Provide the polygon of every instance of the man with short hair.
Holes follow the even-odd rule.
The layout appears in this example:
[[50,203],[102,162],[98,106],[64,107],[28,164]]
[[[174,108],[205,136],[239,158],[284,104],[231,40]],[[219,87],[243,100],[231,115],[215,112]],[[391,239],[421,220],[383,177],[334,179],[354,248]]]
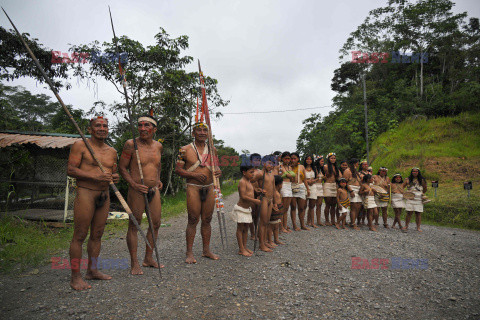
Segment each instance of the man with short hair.
[[[119,163],[119,170],[121,175],[129,183],[127,202],[139,224],[141,223],[142,217],[145,210],[145,199],[144,194],[148,194],[147,195],[155,240],[158,236],[158,232],[161,222],[161,202],[160,191],[163,185],[160,180],[161,166],[161,158],[163,147],[160,142],[153,140],[154,135],[157,130],[157,121],[149,114],[138,119],[138,126],[139,136],[136,140],[140,161],[142,167],[144,184],[141,184],[140,172],[138,166],[138,162],[133,140],[126,141]],[[137,229],[130,220],[126,238],[131,260],[131,268],[130,273],[133,275],[141,275],[143,272],[138,262],[137,251],[138,242]],[[151,248],[147,246],[142,266],[147,267],[159,268],[158,264],[153,257],[154,241],[149,227],[147,234],[147,238],[150,244]]]
[[77,141],[71,148],[68,163],[67,174],[76,179],[77,191],[74,204],[74,231],[72,240],[70,245],[71,287],[76,290],[84,290],[92,287],[82,279],[80,272],[80,263],[82,255],[82,246],[90,227],[90,235],[87,246],[88,260],[86,279],[110,280],[111,276],[101,273],[93,261],[98,261],[101,245],[101,241],[109,211],[110,201],[108,188],[111,181],[118,182],[120,176],[116,173],[117,159],[117,152],[105,143],[108,133],[108,120],[100,116],[90,120],[90,126],[88,130],[91,135],[88,141],[96,156],[106,171],[102,172],[83,141]]

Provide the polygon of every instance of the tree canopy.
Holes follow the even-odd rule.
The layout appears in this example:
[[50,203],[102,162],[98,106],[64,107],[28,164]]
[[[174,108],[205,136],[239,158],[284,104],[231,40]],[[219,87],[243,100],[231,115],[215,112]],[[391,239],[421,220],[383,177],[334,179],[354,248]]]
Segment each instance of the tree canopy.
[[[467,13],[453,14],[451,10],[454,4],[448,0],[421,0],[417,1],[397,0],[389,0],[387,6],[372,10],[361,25],[351,33],[340,51],[340,67],[334,71],[331,87],[337,94],[333,99],[335,110],[325,117],[315,114],[304,120],[304,126],[297,140],[297,149],[304,153],[324,154],[334,151],[341,158],[364,156],[366,152],[364,121],[363,89],[360,76],[365,75],[368,112],[369,141],[373,141],[381,133],[395,128],[399,123],[407,118],[420,115],[430,117],[454,115],[467,111],[480,111],[480,58],[479,45],[480,31],[478,18],[467,19]],[[398,63],[391,53],[397,53],[408,55],[413,53],[427,54],[428,61],[407,59],[406,63]],[[344,59],[352,57],[352,51],[358,51],[369,54],[370,63],[355,63]],[[387,63],[380,63],[371,53],[388,53]]]

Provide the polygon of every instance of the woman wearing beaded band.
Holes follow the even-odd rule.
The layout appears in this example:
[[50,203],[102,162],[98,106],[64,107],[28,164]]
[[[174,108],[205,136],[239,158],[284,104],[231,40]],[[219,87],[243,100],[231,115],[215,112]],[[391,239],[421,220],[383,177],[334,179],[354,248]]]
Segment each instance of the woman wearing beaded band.
[[280,233],[281,232],[289,233],[292,232],[288,226],[288,218],[287,214],[293,197],[291,183],[295,178],[295,173],[291,169],[290,162],[291,160],[289,151],[284,151],[281,156],[282,161],[279,166],[278,171],[279,175],[283,178],[282,188],[280,192],[282,197],[283,211],[282,221]]
[[[374,184],[386,190],[388,195],[390,194],[390,180],[387,174],[388,170],[386,167],[382,167],[378,170],[377,175],[373,175],[373,180]],[[375,200],[377,206],[377,210],[382,212],[382,216],[384,227],[388,229],[389,228],[388,223],[388,215],[387,211],[388,207],[388,201],[382,201],[380,197],[383,196],[377,193]],[[376,217],[376,223],[378,226],[378,214]],[[382,195],[385,197],[386,195]]]
[[[337,200],[337,186],[336,182],[339,177],[339,170],[336,164],[336,153],[329,153],[327,157],[327,163],[324,167],[325,175],[325,182],[323,186],[324,192],[325,204],[325,216],[326,220],[325,224],[328,226],[335,225],[336,208]],[[331,222],[328,220],[330,213]]]
[[316,209],[317,225],[320,226],[325,226],[325,224],[321,222],[322,206],[324,195],[323,191],[324,169],[324,159],[322,155],[320,155],[320,156],[315,162],[314,168],[315,168],[317,179],[316,183],[312,186],[316,187],[317,200],[316,201]]
[[[292,169],[296,175],[294,184],[292,184],[292,194],[293,196],[290,207],[291,207],[291,212],[292,226],[295,231],[306,230],[310,230],[305,225],[304,217],[305,217],[306,198],[309,194],[309,187],[306,182],[305,173],[305,169],[303,165],[299,164],[299,160],[300,158],[298,153],[291,153],[291,159]],[[296,209],[298,206],[298,215],[300,222],[300,227],[299,229],[296,224]]]
[[401,219],[400,218],[402,211],[406,206],[404,197],[403,196],[404,189],[403,184],[403,177],[398,173],[392,177],[391,188],[392,195],[391,196],[391,204],[394,211],[395,216],[394,221],[391,228],[395,228],[395,224],[398,223],[400,229],[402,229]]
[[306,182],[309,187],[310,191],[309,195],[307,197],[308,210],[307,215],[307,226],[310,226],[314,228],[318,228],[314,222],[314,212],[316,204],[317,198],[316,183],[317,181],[315,171],[313,167],[313,156],[307,155],[304,159],[305,174]]
[[409,224],[413,212],[416,216],[417,231],[422,232],[420,228],[421,222],[421,214],[423,211],[423,202],[422,202],[424,195],[427,190],[427,186],[426,181],[422,176],[419,168],[416,167],[411,170],[410,176],[405,180],[403,187],[407,187],[407,191],[414,193],[415,195],[414,199],[410,200],[406,199],[406,211],[407,213],[405,223],[405,227],[401,229],[407,231]]

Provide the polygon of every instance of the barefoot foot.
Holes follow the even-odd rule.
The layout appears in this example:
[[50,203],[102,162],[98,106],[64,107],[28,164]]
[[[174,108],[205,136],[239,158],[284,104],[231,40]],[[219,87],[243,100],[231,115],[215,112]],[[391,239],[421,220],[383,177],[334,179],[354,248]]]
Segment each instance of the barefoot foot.
[[71,288],[79,291],[89,289],[91,288],[91,286],[83,280],[80,273],[77,273],[79,274],[72,275],[70,283]]
[[273,250],[272,250],[266,246],[263,246],[259,247],[260,250],[266,252],[273,252]]
[[193,253],[186,253],[186,258],[185,263],[189,264],[193,264],[197,263],[196,259],[194,258]]
[[143,275],[143,272],[137,260],[136,262],[132,263],[130,273],[133,275]]
[[[142,264],[143,267],[147,267],[158,268],[158,263],[152,258],[154,257],[145,257],[145,258]],[[159,267],[163,268],[166,266],[162,265]]]
[[218,260],[219,258],[219,256],[215,254],[210,251],[204,251],[202,255],[204,257],[206,257],[213,260]]
[[112,277],[103,273],[98,270],[88,270],[85,278],[89,280],[108,280],[112,279]]
[[248,252],[247,250],[243,250],[242,252],[242,250],[237,253],[240,255],[242,255],[248,257],[252,256],[252,253]]

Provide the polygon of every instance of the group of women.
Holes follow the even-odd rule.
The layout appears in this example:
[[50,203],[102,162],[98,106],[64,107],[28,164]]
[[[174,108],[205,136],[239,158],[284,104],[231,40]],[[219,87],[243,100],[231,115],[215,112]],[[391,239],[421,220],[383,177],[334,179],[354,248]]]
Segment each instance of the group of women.
[[[275,169],[275,173],[283,177],[283,186],[281,192],[284,210],[281,228],[281,232],[291,232],[286,221],[289,207],[293,230],[309,230],[308,226],[315,228],[319,226],[334,226],[338,227],[339,207],[347,207],[350,214],[350,227],[357,230],[359,225],[364,225],[367,218],[369,230],[375,231],[378,224],[379,214],[381,212],[384,227],[389,228],[387,217],[387,208],[390,202],[395,214],[395,218],[392,227],[393,229],[398,222],[398,227],[405,232],[408,228],[411,217],[415,212],[417,229],[420,233],[421,215],[423,208],[423,204],[429,201],[425,196],[427,189],[426,181],[418,168],[413,168],[408,178],[404,180],[400,174],[393,175],[391,180],[387,175],[388,169],[382,166],[375,176],[367,162],[354,159],[343,161],[338,165],[335,153],[328,154],[326,158],[319,156],[306,155],[301,165],[299,153],[284,152],[277,154],[279,162]],[[347,182],[346,189],[349,195],[349,203],[341,205],[337,198],[338,182],[343,180]],[[400,218],[403,209],[407,210],[404,227]],[[322,222],[322,205],[325,201],[324,214],[324,222]],[[297,210],[300,226],[297,225]]]

